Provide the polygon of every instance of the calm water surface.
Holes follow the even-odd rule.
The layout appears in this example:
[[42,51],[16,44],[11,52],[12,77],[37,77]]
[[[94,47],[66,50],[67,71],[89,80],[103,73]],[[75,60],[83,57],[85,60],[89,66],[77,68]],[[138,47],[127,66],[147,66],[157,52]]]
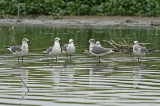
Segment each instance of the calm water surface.
[[[136,27],[129,27],[131,28],[117,26],[115,27],[83,27],[64,27],[58,28],[39,26],[27,26],[24,25],[15,27],[14,32],[6,33],[10,26],[1,26],[0,29],[0,96],[0,105],[8,105],[47,106],[85,106],[156,106],[160,106],[160,52],[159,54],[160,46],[160,32],[159,28]],[[105,41],[112,39],[118,42],[123,38],[129,43],[133,43],[134,39],[140,42],[145,43],[147,48],[153,50],[153,53],[144,57],[142,63],[138,63],[135,57],[133,56],[117,53],[103,57],[101,63],[95,63],[93,56],[84,53],[84,50],[88,50],[88,44],[87,42],[91,37],[102,42],[102,45],[106,47],[112,47]],[[77,53],[72,57],[72,61],[67,61],[66,56],[62,54],[58,57],[58,62],[52,62],[50,57],[42,52],[45,49],[52,45],[53,45],[53,39],[57,36],[61,38],[61,45],[68,42],[71,37],[75,40],[75,45],[77,49]],[[25,37],[33,41],[29,44],[30,50],[29,55],[25,59],[23,64],[17,62],[17,58],[2,46],[21,44],[21,40]]]

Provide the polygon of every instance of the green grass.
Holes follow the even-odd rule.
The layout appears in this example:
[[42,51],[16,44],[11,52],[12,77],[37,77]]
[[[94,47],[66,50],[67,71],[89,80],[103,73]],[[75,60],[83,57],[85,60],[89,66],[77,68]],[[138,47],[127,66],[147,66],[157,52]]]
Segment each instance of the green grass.
[[37,14],[52,15],[57,17],[58,19],[60,16],[71,15],[69,16],[82,15],[87,15],[106,16],[112,15],[133,16],[159,16],[160,14],[160,1],[158,0],[0,0],[0,15],[17,15],[18,11],[18,9],[20,14],[25,16],[26,15]]

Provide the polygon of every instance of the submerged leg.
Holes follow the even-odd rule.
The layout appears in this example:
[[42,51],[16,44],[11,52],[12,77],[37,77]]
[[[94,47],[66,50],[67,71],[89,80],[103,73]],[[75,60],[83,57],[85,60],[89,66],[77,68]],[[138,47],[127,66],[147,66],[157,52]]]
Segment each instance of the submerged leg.
[[53,61],[53,56],[52,58],[52,63]]
[[23,62],[23,55],[22,57],[22,64]]
[[142,55],[140,58],[140,63],[142,59]]
[[18,58],[18,64],[19,62],[19,56]]
[[95,62],[97,62],[97,57],[95,55]]
[[66,60],[68,63],[69,59],[69,55],[67,55],[67,58]]
[[71,60],[71,54],[70,56],[70,62]]
[[57,61],[57,55],[56,57],[56,63]]
[[100,55],[98,58],[98,62],[100,63]]

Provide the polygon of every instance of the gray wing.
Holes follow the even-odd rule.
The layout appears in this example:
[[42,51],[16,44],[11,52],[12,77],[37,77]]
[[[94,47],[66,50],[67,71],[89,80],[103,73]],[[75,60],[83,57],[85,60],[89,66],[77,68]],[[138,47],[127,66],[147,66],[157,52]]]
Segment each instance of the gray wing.
[[13,52],[13,53],[22,51],[21,46],[19,45],[17,46],[12,46],[10,47],[12,52]]
[[139,47],[142,53],[146,53],[146,54],[151,52],[144,47],[140,46]]
[[45,51],[47,52],[45,53],[50,53],[52,50],[53,46],[51,47]]
[[97,46],[94,46],[92,52],[96,54],[99,54],[108,52],[113,49],[110,48],[106,48]]
[[68,44],[64,44],[62,48],[62,51],[67,51]]

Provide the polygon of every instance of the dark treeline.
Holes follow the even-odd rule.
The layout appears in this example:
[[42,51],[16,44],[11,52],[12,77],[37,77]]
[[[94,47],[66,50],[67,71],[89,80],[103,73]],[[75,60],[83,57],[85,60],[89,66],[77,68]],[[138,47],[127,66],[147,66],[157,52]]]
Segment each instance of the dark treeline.
[[19,10],[19,14],[23,15],[40,14],[57,16],[72,15],[70,16],[79,15],[94,15],[103,16],[118,15],[127,16],[125,15],[132,16],[159,16],[160,12],[160,0],[0,0],[0,15],[17,15],[17,14]]

